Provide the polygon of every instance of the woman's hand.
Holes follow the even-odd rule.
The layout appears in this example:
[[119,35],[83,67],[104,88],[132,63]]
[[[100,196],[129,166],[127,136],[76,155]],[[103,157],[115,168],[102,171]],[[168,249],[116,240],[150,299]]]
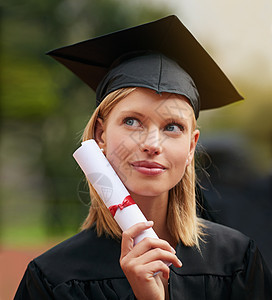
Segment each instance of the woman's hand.
[[[153,221],[143,223],[139,223],[133,226],[126,231],[123,232],[122,239],[121,250],[120,265],[130,284],[137,299],[141,300],[146,299],[148,300],[153,299],[165,299],[165,292],[163,283],[160,275],[168,281],[170,269],[164,262],[168,262],[177,267],[181,267],[181,263],[174,253],[175,251],[168,242],[160,239],[146,238],[134,246],[134,238],[143,231],[153,226]],[[154,276],[157,272],[162,272],[159,274]]]

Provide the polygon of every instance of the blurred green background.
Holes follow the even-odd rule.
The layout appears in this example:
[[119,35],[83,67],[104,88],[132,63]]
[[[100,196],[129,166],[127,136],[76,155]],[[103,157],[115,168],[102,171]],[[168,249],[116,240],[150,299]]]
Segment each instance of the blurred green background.
[[51,236],[69,234],[77,231],[80,224],[87,213],[87,207],[80,201],[78,193],[82,175],[72,157],[73,151],[78,147],[81,134],[94,108],[94,93],[77,78],[45,54],[50,49],[130,26],[163,16],[167,8],[144,5],[136,5],[114,0],[94,1],[14,1],[2,7],[1,100],[1,168],[2,172],[1,189],[1,243],[22,246],[39,243]]
[[[201,143],[216,163],[210,168],[204,163],[211,176],[203,179],[205,195],[211,192],[211,201],[222,222],[241,230],[258,240],[269,261],[268,248],[271,242],[271,209],[272,139],[272,58],[272,24],[270,19],[272,8],[269,1],[229,1],[206,0],[202,1],[171,1],[77,0],[33,0],[21,1],[12,0],[0,5],[1,27],[1,75],[1,129],[0,144],[1,174],[0,237],[1,249],[32,249],[57,242],[77,232],[88,211],[88,197],[81,172],[72,157],[73,151],[78,147],[82,131],[94,108],[94,93],[69,71],[44,54],[49,50],[123,28],[140,24],[171,14],[176,14],[219,64],[247,100],[215,111],[202,112],[199,122],[201,133]],[[253,230],[248,230],[250,224],[257,226],[255,216],[256,204],[259,208],[263,235]],[[245,198],[239,203],[240,195],[254,195],[254,199]],[[247,201],[254,204],[251,211],[245,211],[245,207],[251,207]],[[258,184],[253,192],[248,188]],[[213,178],[215,183],[210,184]]]

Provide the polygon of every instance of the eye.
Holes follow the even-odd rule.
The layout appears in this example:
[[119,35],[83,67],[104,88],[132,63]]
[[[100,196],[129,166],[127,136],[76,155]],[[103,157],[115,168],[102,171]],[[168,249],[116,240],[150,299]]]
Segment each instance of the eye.
[[181,132],[185,129],[184,128],[182,125],[174,123],[169,123],[171,124],[167,124],[165,127],[165,131],[176,132]]
[[125,118],[123,122],[125,125],[129,126],[136,127],[140,126],[140,123],[137,119],[130,117],[126,118]]

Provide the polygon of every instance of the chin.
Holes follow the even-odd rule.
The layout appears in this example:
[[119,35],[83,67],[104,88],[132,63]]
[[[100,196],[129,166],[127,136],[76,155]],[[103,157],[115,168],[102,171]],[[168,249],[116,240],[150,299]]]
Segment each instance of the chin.
[[168,189],[158,189],[155,185],[155,188],[154,185],[152,187],[148,186],[134,187],[130,187],[132,188],[127,187],[130,193],[135,194],[140,196],[149,197],[155,197],[165,193],[169,191]]

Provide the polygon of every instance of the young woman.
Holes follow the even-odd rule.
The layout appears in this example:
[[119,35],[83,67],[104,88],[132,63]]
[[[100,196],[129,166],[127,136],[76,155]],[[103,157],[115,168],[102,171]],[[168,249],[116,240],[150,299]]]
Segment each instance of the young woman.
[[[167,49],[171,48],[172,54],[179,48],[176,37],[182,35],[185,39],[188,33],[176,17],[172,16],[158,21],[96,39],[94,44],[100,49],[107,48],[105,42],[110,39],[116,45],[116,37],[123,39],[124,44],[131,44],[125,38],[124,33],[133,37],[132,49],[124,49],[110,58],[106,72],[99,73],[101,63],[91,63],[90,41],[59,50],[51,54],[71,69],[90,85],[95,85],[98,105],[84,131],[83,140],[94,138],[139,207],[149,222],[136,224],[123,233],[98,195],[90,184],[91,203],[90,210],[80,233],[43,254],[30,263],[14,299],[191,299],[269,299],[272,295],[272,282],[271,275],[253,241],[237,231],[199,218],[196,212],[194,154],[200,131],[195,127],[200,108],[216,107],[241,98],[215,64],[211,60],[207,64],[211,67],[203,72],[206,58],[201,48],[198,54],[205,62],[195,69],[185,58],[196,55],[185,50],[179,58],[169,53],[149,38],[156,32],[162,38],[163,32],[160,26],[167,27],[167,38],[171,28],[177,30],[171,37],[173,45],[166,42]],[[134,246],[134,238],[150,227],[154,229],[160,239],[146,238]],[[229,92],[221,104],[206,104],[219,95],[218,85]],[[196,83],[180,64],[180,58],[185,61],[184,65],[196,74]],[[74,58],[84,48],[89,61]],[[191,37],[186,41],[189,47],[199,47]],[[216,78],[207,79],[210,70],[212,75],[215,69]],[[141,36],[141,47],[135,50],[135,40],[139,46],[139,36]],[[97,77],[102,76],[98,81],[93,73],[95,68]],[[205,103],[200,104],[199,93]],[[165,262],[171,263],[170,268]]]

